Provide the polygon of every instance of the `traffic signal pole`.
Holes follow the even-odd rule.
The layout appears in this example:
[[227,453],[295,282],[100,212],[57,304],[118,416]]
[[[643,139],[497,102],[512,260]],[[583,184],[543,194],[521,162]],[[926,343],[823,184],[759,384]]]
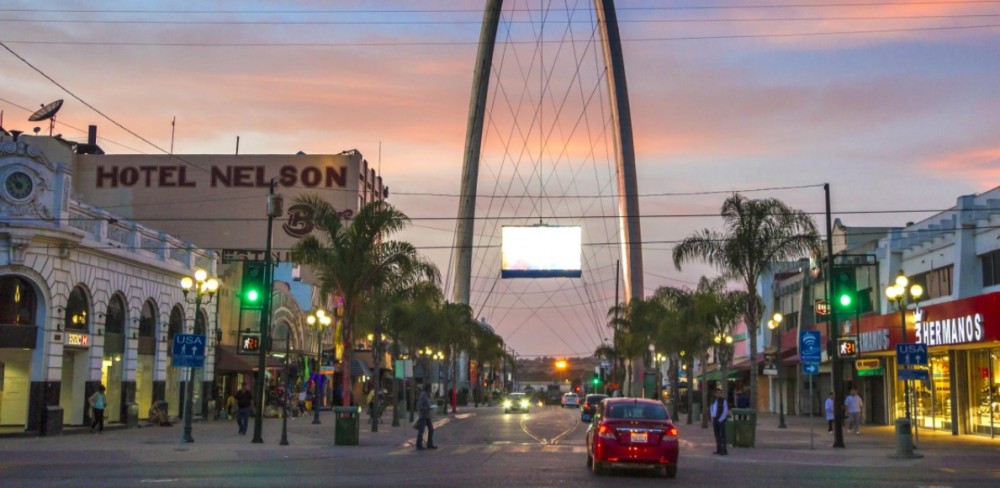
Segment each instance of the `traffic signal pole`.
[[272,258],[272,235],[273,219],[280,214],[280,209],[275,212],[272,207],[280,207],[280,203],[274,204],[275,179],[270,179],[267,210],[268,217],[266,231],[265,268],[264,272],[265,282],[260,320],[260,347],[258,357],[258,367],[255,385],[255,398],[256,414],[254,420],[254,431],[252,443],[263,443],[262,432],[263,411],[266,401],[264,392],[266,368],[266,354],[270,346],[270,325],[271,303],[273,273]]
[[[839,326],[837,318],[837,312],[834,308],[830,313],[828,323],[828,353],[832,362],[832,378],[834,397],[834,431],[835,437],[833,447],[838,448],[844,448],[843,425],[843,408],[838,407],[844,404],[843,379],[842,365],[836,351],[839,335]],[[834,279],[833,275],[834,267],[834,259],[832,243],[832,227],[830,197],[830,184],[824,184],[825,200],[827,263],[827,302],[833,308]]]

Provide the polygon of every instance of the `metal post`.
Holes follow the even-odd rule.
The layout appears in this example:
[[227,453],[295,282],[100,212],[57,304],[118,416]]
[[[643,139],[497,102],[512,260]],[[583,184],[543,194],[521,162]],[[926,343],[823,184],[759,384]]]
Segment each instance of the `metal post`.
[[258,358],[258,374],[255,385],[256,415],[254,421],[254,432],[252,443],[263,443],[262,432],[263,411],[265,404],[264,386],[266,370],[266,353],[270,346],[270,328],[271,300],[273,284],[272,255],[272,238],[273,220],[280,212],[272,211],[276,179],[272,178],[269,183],[266,236],[265,263],[265,279],[266,283],[260,319],[260,329],[261,343]]
[[782,369],[782,359],[781,324],[779,321],[777,328],[777,338],[778,342],[777,353],[778,380],[779,384],[779,423],[778,428],[782,429],[787,428],[785,423],[784,406],[783,400],[784,398],[784,387]]
[[[189,367],[188,381],[186,386],[184,412],[184,425],[182,442],[187,443],[193,443],[194,441],[192,435],[193,399],[194,367]],[[197,314],[198,307],[196,307],[196,318]]]
[[[322,333],[323,327],[321,322],[317,322],[317,344],[318,342],[317,351],[317,366],[322,372],[322,359],[321,361],[322,353]],[[317,401],[318,397],[319,383],[317,380],[316,388],[313,395],[313,402],[314,418],[311,424],[321,424],[319,410]]]
[[830,197],[830,184],[824,183],[826,224],[827,270],[827,277],[826,281],[827,289],[826,298],[831,307],[828,324],[829,329],[828,340],[829,338],[828,352],[834,352],[830,357],[832,364],[832,379],[834,395],[834,414],[835,438],[833,447],[844,448],[843,427],[843,409],[836,406],[843,405],[844,398],[843,389],[843,376],[842,365],[838,357],[836,349],[839,333],[836,313],[832,311],[833,295],[833,265],[834,259],[832,243],[832,227]]
[[282,401],[283,407],[282,427],[281,438],[279,444],[283,446],[288,445],[287,430],[288,406],[290,376],[288,366],[289,356],[290,328],[286,328],[285,349],[285,356],[284,360],[285,370],[285,388],[284,388]]

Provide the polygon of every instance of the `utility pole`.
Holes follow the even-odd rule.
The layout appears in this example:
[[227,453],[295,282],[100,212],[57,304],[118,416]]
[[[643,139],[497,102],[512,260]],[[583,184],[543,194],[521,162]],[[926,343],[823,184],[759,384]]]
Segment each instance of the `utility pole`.
[[258,373],[255,384],[255,392],[256,414],[254,422],[254,432],[252,443],[263,443],[262,432],[262,422],[265,403],[265,394],[266,355],[271,343],[270,332],[270,321],[273,286],[272,239],[273,220],[282,214],[282,198],[274,194],[276,178],[272,178],[269,183],[269,190],[267,204],[267,216],[265,260],[265,282],[263,301],[260,319],[260,336],[261,342],[258,357]]
[[833,293],[834,286],[833,269],[834,258],[832,243],[832,227],[830,197],[830,184],[824,184],[825,200],[827,261],[826,297],[827,303],[831,305],[828,324],[828,354],[832,363],[832,379],[834,395],[834,412],[835,438],[833,447],[840,448],[845,448],[843,433],[843,409],[837,407],[844,404],[843,379],[842,365],[836,348],[839,335],[839,326],[836,312],[832,306],[834,298]]

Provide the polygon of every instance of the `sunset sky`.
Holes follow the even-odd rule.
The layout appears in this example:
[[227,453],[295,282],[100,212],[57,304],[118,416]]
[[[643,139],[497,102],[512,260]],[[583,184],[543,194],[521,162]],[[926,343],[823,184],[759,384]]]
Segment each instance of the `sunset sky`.
[[[833,215],[849,225],[901,226],[952,206],[959,195],[983,192],[1000,184],[1000,1],[928,1],[617,0],[635,137],[644,246],[646,294],[662,285],[693,286],[701,275],[714,276],[717,271],[695,264],[677,272],[669,256],[674,242],[701,228],[716,228],[720,218],[690,215],[716,215],[727,191],[744,191],[750,197],[776,197],[823,220],[823,183],[831,183]],[[29,132],[37,125],[26,118],[43,103],[65,98],[55,130],[69,140],[85,140],[87,125],[97,124],[101,147],[109,154],[159,154],[171,147],[171,122],[176,116],[175,154],[233,154],[239,136],[241,154],[330,154],[356,148],[378,168],[393,192],[389,200],[415,219],[404,236],[444,268],[448,266],[461,168],[471,83],[484,1],[474,0],[239,2],[109,2],[0,0],[0,98],[4,128]],[[496,329],[520,355],[589,355],[600,342],[598,335],[575,333],[572,324],[550,326],[494,323]],[[505,8],[591,8],[592,1],[507,0]]]

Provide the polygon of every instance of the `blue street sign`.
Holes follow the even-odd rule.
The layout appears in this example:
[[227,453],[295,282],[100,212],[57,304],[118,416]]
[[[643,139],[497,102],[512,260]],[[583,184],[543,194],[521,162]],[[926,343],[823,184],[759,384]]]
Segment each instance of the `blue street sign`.
[[204,366],[206,343],[206,336],[203,334],[175,334],[172,345],[172,366],[177,367],[203,368]]
[[927,365],[928,356],[926,343],[900,343],[896,345],[897,355],[897,364],[902,365]]
[[812,363],[802,362],[802,370],[803,374],[810,375],[815,375],[819,374],[819,363]]
[[801,332],[799,344],[800,360],[804,363],[819,363],[822,359],[822,351],[821,336],[819,331],[806,330]]
[[922,369],[897,369],[897,376],[899,380],[929,380],[929,371]]

